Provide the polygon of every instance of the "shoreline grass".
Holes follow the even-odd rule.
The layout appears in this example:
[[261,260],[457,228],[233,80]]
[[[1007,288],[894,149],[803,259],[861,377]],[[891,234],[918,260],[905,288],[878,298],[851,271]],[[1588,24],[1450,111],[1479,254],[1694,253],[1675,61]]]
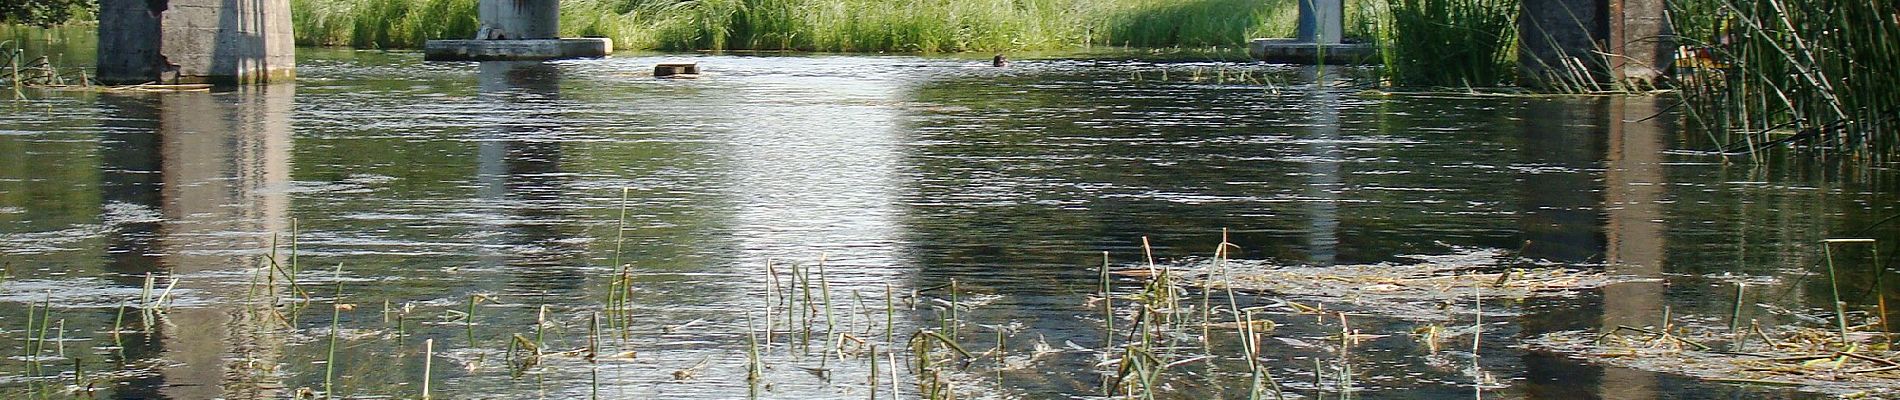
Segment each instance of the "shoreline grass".
[[[920,53],[1075,49],[1096,46],[1170,47],[1239,47],[1254,37],[1291,35],[1295,1],[1196,0],[1188,1],[1146,0],[926,0],[905,3],[871,0],[572,0],[562,2],[562,36],[609,37],[619,49],[678,50],[771,50]],[[290,3],[298,45],[390,49],[419,47],[427,39],[472,37],[479,28],[474,0],[364,0],[340,1],[295,0]]]

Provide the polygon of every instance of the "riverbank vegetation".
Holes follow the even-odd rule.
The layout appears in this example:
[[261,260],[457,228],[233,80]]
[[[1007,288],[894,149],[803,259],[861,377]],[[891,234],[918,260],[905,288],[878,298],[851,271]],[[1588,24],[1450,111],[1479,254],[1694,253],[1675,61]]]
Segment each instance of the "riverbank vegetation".
[[[621,49],[692,50],[768,50],[939,52],[1068,49],[1091,46],[1178,47],[1239,47],[1252,37],[1291,35],[1296,10],[1294,1],[1199,0],[1193,1],[1133,0],[1099,1],[1061,0],[933,0],[914,2],[859,0],[573,0],[561,2],[563,35],[608,37]],[[297,43],[304,45],[352,46],[362,48],[415,48],[425,39],[472,37],[477,28],[475,0],[374,0],[340,1],[294,0],[292,4]]]
[[1515,76],[1516,17],[1519,3],[1514,0],[1385,0],[1377,36],[1386,77],[1395,85],[1419,87],[1488,87],[1510,84]]
[[10,24],[27,25],[42,27],[49,27],[75,20],[92,20],[97,6],[96,0],[10,0],[0,3],[0,25]]
[[1673,20],[1684,44],[1698,50],[1694,68],[1685,68],[1681,85],[1691,118],[1730,154],[1791,144],[1809,145],[1823,155],[1890,158],[1900,153],[1900,92],[1893,89],[1900,86],[1900,16],[1890,3],[1831,0],[1802,1],[1770,0],[1736,2],[1724,0],[1685,0],[1671,3],[1682,17]]

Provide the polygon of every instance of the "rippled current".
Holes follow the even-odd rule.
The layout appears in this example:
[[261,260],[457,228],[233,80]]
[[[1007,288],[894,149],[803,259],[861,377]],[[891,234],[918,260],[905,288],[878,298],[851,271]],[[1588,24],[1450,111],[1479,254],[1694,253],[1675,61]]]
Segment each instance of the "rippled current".
[[[1352,396],[1368,398],[1801,398],[1789,389],[1721,384],[1592,364],[1516,347],[1516,341],[1546,331],[1652,324],[1667,312],[1716,320],[1729,316],[1734,280],[1762,281],[1763,322],[1829,315],[1818,240],[1833,237],[1900,238],[1900,223],[1873,224],[1900,211],[1900,176],[1893,165],[1802,163],[1780,153],[1759,162],[1695,152],[1712,146],[1661,98],[1363,94],[1353,71],[1212,61],[1024,60],[1001,70],[975,58],[906,56],[625,54],[606,59],[539,63],[423,63],[418,54],[305,49],[294,85],[184,93],[30,92],[30,99],[0,103],[0,330],[0,395],[64,394],[77,358],[105,399],[284,398],[308,390],[350,396],[420,396],[424,338],[435,341],[430,381],[436,398],[868,398],[871,366],[863,358],[796,352],[780,298],[794,268],[810,274],[836,311],[814,321],[856,331],[851,340],[882,342],[887,317],[897,338],[939,323],[949,282],[957,281],[964,342],[971,350],[1020,349],[1050,348],[1026,367],[961,379],[959,390],[978,397],[1053,399],[1099,396],[1102,322],[1092,300],[1101,266],[1142,266],[1145,239],[1159,264],[1183,265],[1212,255],[1225,231],[1236,258],[1292,265],[1403,263],[1415,256],[1520,250],[1531,259],[1646,278],[1563,299],[1500,306],[1483,332],[1481,371],[1437,361],[1408,336],[1416,323],[1368,316],[1356,328],[1381,334],[1350,360]],[[1337,323],[1296,315],[1268,315],[1283,325],[1264,355],[1292,397],[1338,396],[1340,364],[1322,345]],[[583,348],[622,268],[632,279],[624,319],[604,316],[610,353],[591,361],[557,356],[520,368],[507,352],[516,334],[556,352]],[[1160,394],[1165,398],[1240,398],[1234,356],[1182,368]],[[747,383],[748,330],[781,323],[759,386]],[[56,331],[40,345],[41,370],[29,363],[28,305],[50,304]],[[654,62],[696,60],[709,74],[694,80],[654,80]],[[139,313],[148,273],[171,306],[148,322]],[[276,290],[304,290],[314,305],[300,310],[257,305]],[[1847,300],[1869,305],[1872,270],[1864,268]],[[294,239],[299,288],[286,286]],[[905,373],[899,395],[916,397],[915,377]],[[1138,290],[1131,277],[1115,290]]]

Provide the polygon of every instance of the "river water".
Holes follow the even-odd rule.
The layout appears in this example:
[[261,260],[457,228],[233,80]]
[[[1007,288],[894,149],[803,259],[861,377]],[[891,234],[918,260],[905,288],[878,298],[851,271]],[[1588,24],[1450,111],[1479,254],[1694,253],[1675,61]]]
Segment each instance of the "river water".
[[[1102,326],[1092,295],[1104,260],[1117,268],[1144,265],[1144,239],[1160,264],[1185,265],[1212,254],[1225,230],[1234,258],[1294,265],[1402,264],[1414,256],[1509,251],[1547,262],[1644,278],[1567,298],[1503,305],[1487,317],[1477,370],[1445,366],[1407,336],[1419,323],[1368,316],[1359,330],[1387,334],[1344,362],[1317,345],[1337,323],[1275,314],[1283,340],[1263,353],[1290,396],[1390,398],[1807,398],[1790,389],[1705,383],[1675,376],[1595,365],[1517,347],[1518,340],[1549,331],[1657,324],[1664,314],[1725,321],[1738,279],[1759,283],[1748,318],[1789,324],[1832,315],[1818,240],[1837,237],[1900,238],[1900,222],[1863,229],[1900,211],[1895,165],[1803,163],[1777,153],[1760,162],[1693,152],[1713,147],[1661,98],[1386,95],[1359,92],[1352,71],[1214,61],[1128,61],[1125,57],[1026,59],[999,70],[976,58],[904,56],[625,54],[606,59],[539,63],[423,63],[418,54],[304,49],[295,84],[187,93],[33,92],[0,105],[0,263],[0,352],[0,394],[64,396],[77,364],[103,399],[292,397],[305,390],[357,397],[417,397],[425,380],[423,339],[434,339],[428,389],[438,398],[889,398],[888,375],[873,392],[868,357],[799,350],[797,330],[830,325],[887,350],[886,320],[899,348],[911,332],[940,325],[950,281],[957,284],[962,344],[977,353],[1002,343],[1021,357],[1046,342],[1046,354],[1015,370],[976,369],[957,381],[964,396],[1045,399],[1099,396]],[[1237,398],[1235,357],[1218,357],[1169,376],[1160,398]],[[516,334],[553,352],[587,348],[590,327],[602,311],[605,345],[594,361],[556,354],[524,368],[507,353]],[[1873,304],[1872,262],[1844,255],[1849,304]],[[779,324],[758,385],[747,382],[749,332]],[[709,73],[697,80],[653,80],[648,68],[664,60],[697,60]],[[621,268],[632,278],[624,315],[605,309]],[[832,304],[808,322],[785,317],[786,305]],[[133,306],[149,296],[164,296],[168,307],[150,318]],[[906,370],[897,389],[904,398],[917,397],[914,371]],[[794,268],[813,276],[812,293],[791,281]],[[874,368],[915,362],[902,350]],[[296,302],[292,289],[308,293],[310,307],[269,306]],[[298,288],[287,285],[294,236]],[[1139,284],[1124,278],[1114,290],[1131,294]],[[54,307],[29,319],[29,304]]]

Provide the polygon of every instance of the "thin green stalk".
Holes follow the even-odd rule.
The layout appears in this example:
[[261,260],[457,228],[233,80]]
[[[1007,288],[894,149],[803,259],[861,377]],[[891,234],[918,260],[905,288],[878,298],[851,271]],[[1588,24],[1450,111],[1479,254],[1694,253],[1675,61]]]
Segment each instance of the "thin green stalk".
[[885,344],[894,343],[894,317],[895,311],[894,290],[891,284],[887,282],[885,285],[886,290],[885,325]]
[[949,292],[950,300],[949,313],[949,318],[946,322],[945,329],[949,333],[949,337],[954,338],[958,338],[958,329],[959,321],[958,317],[959,299],[959,287],[957,278],[952,278],[950,282]]
[[29,361],[35,359],[37,355],[34,349],[33,336],[30,332],[34,332],[37,304],[29,301],[28,304],[29,307],[26,314],[28,318],[23,332],[28,333],[23,338],[22,357]]
[[335,398],[334,383],[334,376],[338,343],[338,332],[340,328],[340,313],[344,307],[343,298],[343,289],[344,283],[341,275],[343,264],[338,264],[335,275],[337,279],[333,300],[333,316],[328,337],[328,348],[325,366],[324,394],[326,398]]
[[1845,316],[1845,303],[1841,301],[1839,293],[1839,283],[1835,268],[1835,264],[1831,252],[1832,242],[1828,242],[1823,245],[1830,284],[1830,293],[1832,297],[1832,304],[1836,313],[1840,339],[1844,345],[1849,340],[1847,334],[1848,328]]
[[466,335],[471,347],[479,347],[475,334],[474,326],[476,317],[476,307],[482,296],[478,294],[470,294],[464,318]]
[[1113,299],[1111,287],[1109,252],[1103,251],[1103,262],[1100,272],[1100,298],[1103,303],[1102,310],[1104,318],[1104,340],[1103,345],[1104,349],[1112,348],[1114,344],[1114,322]]
[[1737,282],[1736,289],[1737,287],[1733,310],[1729,327],[1731,332],[1732,337],[1730,351],[1740,351],[1744,343],[1746,336],[1740,331],[1739,318],[1743,310],[1744,304],[1744,295],[1746,286],[1746,282]]

